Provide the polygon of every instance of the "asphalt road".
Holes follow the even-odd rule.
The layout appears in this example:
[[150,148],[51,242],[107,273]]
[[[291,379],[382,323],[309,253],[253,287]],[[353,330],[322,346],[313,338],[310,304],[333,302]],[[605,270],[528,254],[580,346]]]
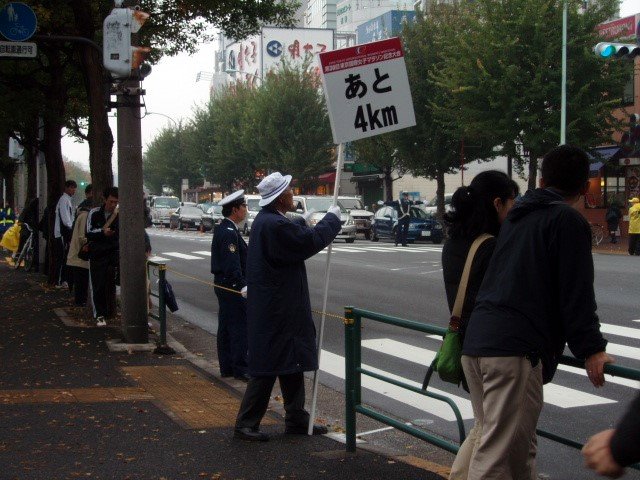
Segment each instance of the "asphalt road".
[[[345,304],[434,325],[446,326],[448,316],[440,260],[442,247],[423,242],[403,248],[385,242],[375,243],[359,238],[354,244],[334,243],[331,265],[330,288],[327,312],[343,315]],[[639,388],[638,382],[610,378],[606,386],[597,390],[591,386],[583,370],[561,366],[552,384],[545,387],[545,405],[538,427],[583,443],[591,433],[613,426]],[[217,303],[210,284],[210,234],[150,229],[153,253],[167,262],[170,280],[180,304],[180,317],[213,333],[217,327]],[[616,357],[618,364],[640,369],[640,315],[637,298],[637,272],[640,266],[633,257],[595,254],[596,283],[595,288],[603,330],[610,343],[608,350]],[[362,363],[410,383],[420,384],[427,366],[441,341],[416,332],[364,320],[362,334]],[[451,412],[446,405],[374,380],[363,380],[363,402],[452,439],[457,439],[457,428]],[[544,439],[539,439],[538,470],[544,479],[586,479],[595,477],[583,468],[581,456],[575,450]],[[341,320],[328,317],[326,323],[320,382],[340,392],[344,392],[344,332]],[[307,260],[312,309],[321,309],[327,251]],[[432,383],[433,389],[455,396],[468,430],[473,422],[469,398],[463,390],[435,379]],[[627,478],[640,478],[640,473],[632,471]]]

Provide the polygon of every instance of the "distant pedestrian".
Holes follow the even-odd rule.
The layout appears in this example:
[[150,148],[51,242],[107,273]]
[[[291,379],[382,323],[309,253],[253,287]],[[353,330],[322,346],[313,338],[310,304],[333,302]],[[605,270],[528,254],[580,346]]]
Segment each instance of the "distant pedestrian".
[[403,246],[407,246],[407,239],[410,220],[410,208],[413,203],[409,199],[408,192],[402,192],[401,197],[396,204],[396,208],[398,213],[398,220],[396,230],[395,245],[401,244]]
[[[500,227],[512,206],[519,191],[519,186],[504,173],[496,170],[490,170],[481,173],[474,177],[469,186],[458,188],[451,198],[452,210],[444,214],[444,220],[448,230],[448,239],[443,248],[442,263],[446,294],[450,312],[453,310],[465,264],[471,247],[475,240],[483,234],[492,236],[481,243],[473,259],[467,285],[465,298],[460,319],[459,332],[463,340],[468,321],[476,301],[476,297],[493,253]],[[449,479],[454,480],[467,480],[472,453],[480,439],[481,425],[475,424],[462,444],[453,464]]]
[[622,214],[620,206],[618,202],[614,200],[609,207],[606,214],[605,219],[607,223],[608,229],[610,236],[610,243],[614,244],[618,242],[616,238],[619,227],[619,223],[622,218]]
[[79,253],[87,241],[86,232],[87,219],[90,209],[89,207],[79,207],[77,211],[67,257],[67,266],[74,277],[73,285],[74,297],[74,305],[78,307],[83,307],[87,305],[89,287],[89,262],[80,258]]
[[471,401],[480,439],[471,457],[468,480],[499,479],[529,480],[537,478],[535,463],[537,441],[536,426],[543,402],[543,383],[551,382],[566,343],[576,358],[584,360],[589,381],[597,388],[604,384],[604,364],[614,361],[605,351],[607,342],[601,334],[593,287],[594,273],[589,224],[573,206],[588,189],[589,159],[585,151],[563,144],[547,153],[542,162],[540,188],[528,192],[511,209],[501,227],[495,250],[476,298],[476,304],[467,325],[463,347],[462,366],[470,391]]
[[640,395],[638,395],[618,424],[616,428],[603,431],[591,437],[582,450],[587,466],[600,474],[613,478],[618,478],[624,474],[624,468],[640,461]]
[[85,188],[84,192],[85,194],[85,199],[78,205],[77,210],[84,209],[87,211],[91,210],[93,207],[93,186],[89,183]]
[[115,287],[119,258],[119,225],[117,208],[118,204],[118,187],[107,187],[103,193],[104,203],[101,207],[94,208],[90,211],[87,221],[87,231],[86,235],[90,243],[90,258],[89,262],[91,287],[93,296],[94,314],[97,326],[105,326],[108,313],[108,306],[110,298]]
[[[217,349],[221,377],[233,377],[245,381],[249,379],[247,372],[247,317],[246,295],[247,291],[246,272],[247,245],[236,226],[246,218],[247,210],[243,190],[239,190],[222,199],[218,204],[222,209],[223,220],[214,229],[211,250],[211,271],[214,275],[214,283],[229,290],[214,288],[219,304],[218,314]],[[232,291],[243,292],[241,294]]]
[[[278,171],[263,179],[257,187],[262,198],[259,203],[262,208],[255,219],[251,229],[247,262],[247,309],[249,354],[248,363],[250,378],[237,416],[234,437],[254,441],[268,441],[269,436],[259,431],[260,422],[267,410],[272,389],[277,377],[282,391],[285,413],[285,434],[306,434],[310,414],[304,409],[305,397],[304,372],[318,369],[316,333],[311,311],[307,277],[304,262],[330,244],[341,230],[340,207],[330,206],[327,214],[313,227],[307,226],[302,218],[291,220],[285,213],[295,211],[290,175],[282,176]],[[313,434],[327,434],[327,427],[314,425]]]
[[66,266],[66,262],[68,250],[72,235],[72,230],[74,218],[74,209],[72,203],[72,198],[76,192],[77,186],[76,182],[72,180],[66,180],[64,191],[57,203],[55,210],[54,229],[54,237],[52,250],[54,263],[55,279],[55,284],[56,288],[68,288],[72,281]]
[[629,209],[629,242],[628,251],[629,255],[640,255],[640,198],[634,197],[629,200],[631,206]]

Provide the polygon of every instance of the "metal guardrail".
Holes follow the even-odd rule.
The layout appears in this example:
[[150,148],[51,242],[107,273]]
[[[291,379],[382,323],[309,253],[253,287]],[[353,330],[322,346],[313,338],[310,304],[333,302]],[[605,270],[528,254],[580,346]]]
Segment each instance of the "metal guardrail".
[[147,272],[149,277],[155,271],[157,271],[158,281],[158,290],[156,294],[150,289],[150,295],[158,299],[158,315],[154,314],[149,308],[148,316],[160,322],[160,334],[154,354],[174,354],[176,351],[167,344],[166,310],[167,310],[165,297],[166,285],[166,273],[167,269],[166,264],[149,260],[147,262]]
[[[356,452],[356,413],[360,413],[453,453],[457,453],[459,445],[432,434],[399,421],[361,403],[361,376],[365,375],[431,398],[447,403],[452,409],[456,418],[459,432],[459,443],[465,440],[465,428],[459,409],[451,398],[428,391],[363,368],[361,364],[361,327],[363,318],[385,324],[429,334],[445,336],[446,328],[431,325],[348,306],[345,310],[345,362],[346,430],[346,447],[348,452]],[[615,376],[640,381],[640,370],[608,363],[604,369],[605,373]],[[584,446],[580,442],[537,428],[537,435],[579,450]],[[584,369],[584,361],[568,356],[563,355],[560,360],[561,364]],[[640,471],[640,463],[629,467]]]

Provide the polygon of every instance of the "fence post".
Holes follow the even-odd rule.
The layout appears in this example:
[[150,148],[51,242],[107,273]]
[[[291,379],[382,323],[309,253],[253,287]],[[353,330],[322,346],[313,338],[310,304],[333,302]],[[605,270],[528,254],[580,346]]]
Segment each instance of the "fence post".
[[355,342],[356,337],[355,332],[355,324],[352,307],[345,307],[345,373],[346,399],[345,403],[346,407],[345,417],[346,429],[346,446],[347,452],[356,452],[356,414],[355,409],[356,403],[355,380],[356,373],[355,370],[356,367],[355,362],[356,358],[355,351],[356,347]]
[[158,288],[159,313],[160,333],[160,339],[154,353],[159,354],[174,354],[175,350],[167,345],[166,334],[167,336],[166,315],[166,301],[165,297],[166,281],[166,264],[158,264],[159,279]]

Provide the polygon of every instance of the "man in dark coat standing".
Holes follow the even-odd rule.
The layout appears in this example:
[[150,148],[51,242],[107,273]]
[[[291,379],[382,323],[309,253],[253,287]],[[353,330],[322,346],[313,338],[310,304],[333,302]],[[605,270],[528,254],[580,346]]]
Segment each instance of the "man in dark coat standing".
[[211,271],[214,275],[214,283],[222,288],[215,287],[219,307],[218,314],[217,349],[221,377],[234,376],[237,380],[248,381],[247,364],[246,292],[247,290],[245,276],[247,252],[247,245],[237,228],[237,224],[243,221],[247,213],[244,190],[239,190],[222,199],[218,204],[222,209],[223,220],[214,229],[211,251]]
[[[290,175],[284,176],[276,172],[262,179],[258,186],[261,210],[256,217],[251,230],[247,263],[247,314],[249,351],[248,364],[249,382],[237,417],[234,438],[253,441],[268,441],[269,436],[259,431],[260,422],[266,412],[273,386],[277,376],[283,395],[285,412],[285,434],[306,434],[310,415],[304,408],[305,397],[304,372],[318,369],[318,362],[315,327],[313,322],[304,261],[328,246],[339,232],[341,227],[339,207],[330,207],[325,217],[312,228],[301,222],[291,220],[285,214],[294,209]],[[326,427],[317,425],[313,427],[313,434],[327,434]]]

